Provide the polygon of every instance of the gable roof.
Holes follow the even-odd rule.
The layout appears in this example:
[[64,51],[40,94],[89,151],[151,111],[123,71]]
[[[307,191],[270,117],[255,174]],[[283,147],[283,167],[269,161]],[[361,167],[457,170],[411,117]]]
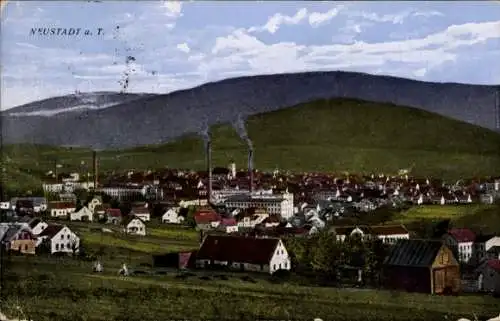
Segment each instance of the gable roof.
[[279,238],[260,238],[236,236],[230,236],[208,235],[203,242],[197,255],[197,259],[223,261],[239,263],[259,264],[269,264],[269,263],[280,240]]
[[59,201],[55,201],[53,202],[49,202],[49,208],[52,209],[62,209],[75,208],[76,206],[76,204],[72,202]]
[[114,217],[121,217],[122,215],[121,210],[116,208],[110,208],[106,209],[106,215]]
[[448,231],[448,234],[454,238],[457,242],[474,242],[476,238],[476,234],[469,229],[465,228],[453,228]]
[[405,266],[418,267],[427,267],[431,266],[443,244],[441,241],[414,239],[406,239],[402,240],[399,240],[392,248],[384,261],[385,265]]
[[500,260],[498,259],[491,259],[487,261],[487,266],[496,271],[500,273]]
[[54,224],[49,224],[39,235],[39,237],[41,237],[45,236],[49,238],[52,238],[64,228],[64,225]]
[[35,218],[33,219],[29,222],[29,226],[31,229],[35,228],[38,224],[42,222],[43,221],[39,218]]
[[480,243],[484,243],[496,236],[494,235],[480,234],[476,236],[475,241],[475,242]]
[[197,225],[198,224],[208,224],[212,222],[219,221],[221,219],[220,215],[213,211],[199,211],[194,215],[194,219]]
[[136,216],[131,214],[131,215],[124,216],[120,224],[126,226],[132,221],[135,219],[139,220],[142,224],[145,224],[143,220],[140,218]]
[[407,234],[409,233],[407,229],[402,225],[380,225],[378,226],[370,226],[370,234],[375,235],[398,235]]
[[0,235],[0,242],[7,242],[11,240],[13,236],[15,236],[22,228],[23,230],[23,226],[19,225],[10,225],[5,231],[4,229],[3,235]]

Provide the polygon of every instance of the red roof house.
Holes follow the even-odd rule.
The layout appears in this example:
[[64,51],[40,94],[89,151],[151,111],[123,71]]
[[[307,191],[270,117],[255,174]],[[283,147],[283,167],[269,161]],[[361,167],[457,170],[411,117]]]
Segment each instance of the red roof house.
[[283,269],[289,270],[291,268],[288,253],[281,239],[277,238],[263,238],[236,236],[208,235],[203,241],[196,257],[196,263],[198,267],[205,267],[211,265],[224,265],[241,270],[247,270],[267,272],[272,273],[278,270]]

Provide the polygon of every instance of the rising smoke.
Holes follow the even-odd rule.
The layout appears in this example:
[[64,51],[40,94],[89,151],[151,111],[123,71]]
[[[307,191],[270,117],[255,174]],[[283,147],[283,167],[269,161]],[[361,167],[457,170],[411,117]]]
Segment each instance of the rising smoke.
[[237,119],[234,123],[233,126],[242,140],[246,142],[248,147],[250,151],[253,151],[253,144],[249,137],[247,132],[244,118],[239,114]]
[[253,170],[253,144],[249,137],[246,129],[245,120],[241,115],[238,115],[237,119],[233,124],[233,126],[237,132],[240,138],[245,141],[248,147],[249,151],[249,158],[248,162],[249,170]]
[[204,142],[204,146],[206,150],[208,144],[210,141],[209,127],[210,126],[206,125],[204,127],[199,133],[202,138]]

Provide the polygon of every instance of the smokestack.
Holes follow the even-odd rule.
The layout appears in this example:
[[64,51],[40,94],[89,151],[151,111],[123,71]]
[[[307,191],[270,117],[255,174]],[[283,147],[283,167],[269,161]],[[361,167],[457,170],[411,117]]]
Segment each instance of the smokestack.
[[95,151],[92,152],[93,168],[93,179],[94,189],[97,189],[98,181],[98,165],[97,152]]
[[497,131],[500,131],[500,96],[499,98],[500,92],[500,88],[497,88],[495,94],[495,115],[496,121],[495,126]]
[[208,179],[208,192],[207,197],[209,204],[212,200],[212,157],[211,142],[212,141],[208,140],[206,146],[206,156],[207,160],[206,161],[207,165]]
[[253,150],[251,149],[249,149],[248,156],[248,162],[249,180],[249,190],[252,195],[253,192],[254,181],[253,172]]

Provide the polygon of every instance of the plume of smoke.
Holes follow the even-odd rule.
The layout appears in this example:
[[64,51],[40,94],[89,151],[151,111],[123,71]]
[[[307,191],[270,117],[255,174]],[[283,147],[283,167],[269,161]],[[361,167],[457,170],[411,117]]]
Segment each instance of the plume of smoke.
[[253,152],[253,144],[248,135],[245,124],[245,121],[241,115],[238,115],[238,117],[233,126],[242,140],[246,142],[249,149],[249,150]]
[[201,129],[200,133],[199,133],[202,138],[204,142],[204,146],[206,149],[209,142],[210,142],[211,138],[210,139],[209,129],[208,125],[206,125]]

